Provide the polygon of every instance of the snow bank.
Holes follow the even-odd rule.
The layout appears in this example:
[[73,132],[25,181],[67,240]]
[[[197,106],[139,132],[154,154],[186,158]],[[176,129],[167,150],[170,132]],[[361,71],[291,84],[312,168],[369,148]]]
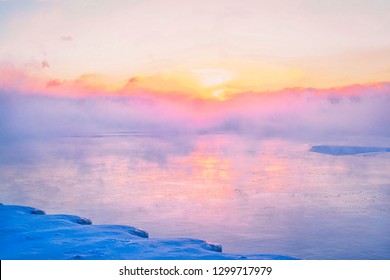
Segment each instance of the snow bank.
[[121,225],[92,225],[92,220],[72,215],[46,215],[43,210],[25,206],[7,205],[0,204],[0,259],[37,259],[41,260],[48,259],[101,259],[105,260],[114,259],[140,259],[144,260],[151,259],[214,259],[296,259],[286,256],[262,254],[248,255],[226,254],[222,252],[222,246],[201,240],[191,239],[164,239],[148,238],[148,232],[134,227]]
[[310,150],[310,151],[320,153],[334,155],[352,155],[364,153],[371,153],[386,152],[390,152],[390,148],[376,147],[369,147],[347,146],[334,146],[321,145],[317,146],[312,146]]

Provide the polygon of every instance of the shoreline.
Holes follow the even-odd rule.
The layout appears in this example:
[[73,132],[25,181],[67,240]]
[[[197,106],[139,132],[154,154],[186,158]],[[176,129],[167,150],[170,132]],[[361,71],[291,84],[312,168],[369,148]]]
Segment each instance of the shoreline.
[[0,259],[5,260],[129,260],[293,260],[297,258],[288,256],[268,254],[255,254],[245,255],[224,253],[220,244],[212,243],[203,240],[187,238],[164,239],[150,238],[148,232],[135,227],[124,225],[96,225],[89,219],[73,215],[63,214],[46,214],[44,210],[27,206],[0,204],[0,245],[2,249],[0,253]]

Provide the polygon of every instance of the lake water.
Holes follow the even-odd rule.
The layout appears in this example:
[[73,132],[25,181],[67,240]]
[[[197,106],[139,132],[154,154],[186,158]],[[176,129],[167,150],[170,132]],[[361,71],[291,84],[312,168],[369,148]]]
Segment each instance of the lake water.
[[159,136],[145,133],[117,133],[59,138],[49,141],[11,142],[0,147],[0,195],[2,203],[26,205],[43,209],[50,213],[63,213],[80,215],[91,219],[96,224],[124,224],[139,227],[149,232],[151,238],[169,238],[188,237],[202,239],[222,244],[224,252],[246,254],[264,253],[288,255],[306,259],[390,259],[390,153],[379,153],[360,155],[336,156],[310,152],[310,144],[268,139],[264,140],[226,134],[188,136],[174,135]]

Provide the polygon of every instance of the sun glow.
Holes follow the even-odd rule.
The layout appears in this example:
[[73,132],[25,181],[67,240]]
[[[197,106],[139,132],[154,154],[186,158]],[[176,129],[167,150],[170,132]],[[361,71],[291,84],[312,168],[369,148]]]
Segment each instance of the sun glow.
[[199,80],[200,84],[204,87],[209,87],[218,86],[227,83],[232,77],[232,73],[226,70],[220,69],[214,69],[208,68],[206,69],[200,69],[192,70],[191,73]]
[[206,68],[202,69],[195,69],[191,71],[191,73],[199,85],[201,89],[202,93],[202,97],[207,98],[223,100],[227,99],[227,95],[226,97],[228,83],[233,79],[233,75],[230,71],[223,69]]

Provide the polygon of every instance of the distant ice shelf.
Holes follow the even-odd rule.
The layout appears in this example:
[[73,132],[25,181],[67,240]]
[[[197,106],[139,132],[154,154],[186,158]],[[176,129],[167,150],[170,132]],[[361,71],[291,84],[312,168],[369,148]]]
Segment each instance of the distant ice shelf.
[[312,146],[310,150],[310,151],[320,153],[332,155],[351,155],[367,153],[375,153],[386,152],[390,152],[390,148],[376,147],[372,147],[350,146],[341,146],[323,145],[319,145],[317,146]]
[[45,211],[27,206],[9,205],[0,204],[0,259],[5,260],[15,259],[20,260],[28,260],[32,259],[43,260],[61,260],[65,259],[76,260],[80,259],[111,260],[118,260],[122,259],[133,260],[139,259],[146,260],[156,260],[165,259],[186,260],[206,259],[215,260],[228,259],[243,260],[247,259],[266,260],[289,260],[297,258],[287,256],[267,254],[261,254],[243,255],[222,253],[222,246],[220,245],[201,240],[185,238],[171,239],[164,239],[150,238],[146,231],[131,226],[117,225],[93,225],[91,220],[73,215],[46,215]]

